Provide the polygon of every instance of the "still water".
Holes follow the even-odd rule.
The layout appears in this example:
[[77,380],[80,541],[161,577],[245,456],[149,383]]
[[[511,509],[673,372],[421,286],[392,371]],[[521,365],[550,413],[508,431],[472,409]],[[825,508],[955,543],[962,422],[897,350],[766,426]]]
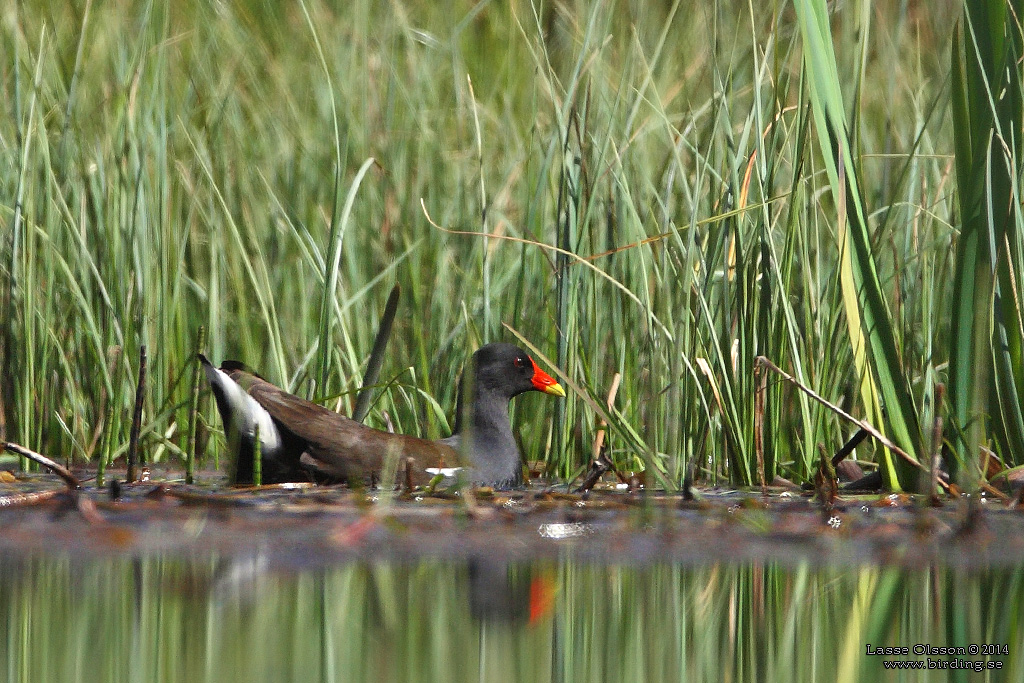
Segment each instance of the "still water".
[[[805,563],[613,564],[562,557],[512,563],[480,556],[457,562],[428,559],[378,563],[360,560],[307,569],[258,552],[227,557],[146,555],[135,557],[91,558],[41,554],[0,558],[0,679],[30,683],[58,681],[723,681],[1024,680],[1024,570],[1013,568],[968,571],[949,568],[898,569],[875,566],[817,567]],[[998,654],[928,655],[926,648],[963,647],[968,654],[976,644]],[[923,670],[889,671],[883,661],[918,661]],[[878,647],[908,647],[908,657],[867,655]],[[962,667],[993,667],[978,673]]]

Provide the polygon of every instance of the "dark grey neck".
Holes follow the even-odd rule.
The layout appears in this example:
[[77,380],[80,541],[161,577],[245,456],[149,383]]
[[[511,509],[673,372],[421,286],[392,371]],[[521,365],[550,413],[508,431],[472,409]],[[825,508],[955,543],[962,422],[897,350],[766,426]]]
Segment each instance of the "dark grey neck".
[[512,431],[509,414],[509,397],[485,389],[472,397],[470,405],[466,405],[461,390],[458,397],[454,431],[452,436],[445,440],[462,451],[470,459],[471,481],[476,484],[505,487],[517,484],[521,479],[521,469],[519,449]]

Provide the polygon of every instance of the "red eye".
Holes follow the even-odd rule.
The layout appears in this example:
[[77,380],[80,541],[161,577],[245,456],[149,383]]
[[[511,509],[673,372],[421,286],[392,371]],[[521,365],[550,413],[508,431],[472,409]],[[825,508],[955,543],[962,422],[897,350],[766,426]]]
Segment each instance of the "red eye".
[[526,360],[521,357],[516,357],[513,362],[515,367],[522,368],[527,366]]

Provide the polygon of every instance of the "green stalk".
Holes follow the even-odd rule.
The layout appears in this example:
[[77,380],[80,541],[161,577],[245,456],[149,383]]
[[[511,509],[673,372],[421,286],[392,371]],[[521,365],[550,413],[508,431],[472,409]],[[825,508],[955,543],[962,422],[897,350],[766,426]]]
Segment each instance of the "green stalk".
[[194,484],[195,467],[196,433],[198,421],[198,410],[200,390],[204,372],[197,356],[205,351],[205,327],[200,325],[197,333],[196,350],[196,356],[193,361],[194,367],[193,379],[190,394],[188,431],[186,443],[186,469],[185,480],[187,484]]

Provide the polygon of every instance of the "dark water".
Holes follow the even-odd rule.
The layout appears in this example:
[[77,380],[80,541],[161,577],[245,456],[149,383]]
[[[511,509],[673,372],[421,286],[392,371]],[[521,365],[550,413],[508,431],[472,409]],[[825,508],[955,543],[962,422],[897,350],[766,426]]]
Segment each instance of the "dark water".
[[[0,680],[29,682],[70,681],[725,681],[1024,680],[1024,566],[1019,563],[1018,513],[1002,510],[965,524],[958,512],[879,507],[852,503],[828,520],[805,504],[764,506],[730,500],[689,509],[672,500],[633,505],[565,498],[478,501],[475,510],[449,502],[352,504],[349,496],[326,491],[262,496],[259,506],[237,501],[228,507],[152,494],[82,512],[68,503],[0,511]],[[868,647],[908,647],[905,657],[867,655]],[[931,669],[890,672],[882,661],[902,660]],[[927,648],[964,647],[963,654],[927,654]]]

